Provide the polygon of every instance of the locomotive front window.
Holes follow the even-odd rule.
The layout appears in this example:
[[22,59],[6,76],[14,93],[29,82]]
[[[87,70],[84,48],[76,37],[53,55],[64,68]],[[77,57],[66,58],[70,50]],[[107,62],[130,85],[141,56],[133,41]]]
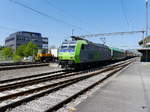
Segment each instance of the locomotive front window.
[[61,46],[61,49],[75,49],[75,45],[70,45],[72,46],[68,45],[70,46]]
[[67,46],[61,46],[61,49],[67,49],[69,47]]
[[68,49],[75,49],[75,46],[69,46]]

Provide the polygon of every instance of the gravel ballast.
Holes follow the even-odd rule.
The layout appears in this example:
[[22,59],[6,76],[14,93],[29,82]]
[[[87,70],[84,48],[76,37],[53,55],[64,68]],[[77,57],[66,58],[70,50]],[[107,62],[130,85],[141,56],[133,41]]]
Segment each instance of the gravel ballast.
[[8,79],[21,77],[25,76],[29,76],[41,73],[50,72],[58,70],[60,70],[60,68],[56,67],[44,66],[40,66],[42,67],[37,67],[33,68],[35,67],[27,68],[13,70],[1,71],[0,72],[0,80],[7,80]]

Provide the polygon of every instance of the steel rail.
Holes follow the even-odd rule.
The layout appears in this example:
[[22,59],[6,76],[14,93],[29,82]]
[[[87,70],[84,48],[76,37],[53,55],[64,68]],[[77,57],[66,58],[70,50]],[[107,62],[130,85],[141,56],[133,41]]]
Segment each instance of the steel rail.
[[[66,72],[58,74],[45,77],[34,79],[23,81],[15,83],[5,85],[1,86],[0,87],[0,92],[8,90],[16,89],[17,88],[26,86],[40,83],[46,81],[48,81],[60,78],[68,77],[73,75],[77,75],[77,73],[76,73],[69,75],[65,75],[72,72],[69,71],[67,72]],[[117,64],[116,66],[115,64],[114,67],[119,65],[121,64]],[[108,67],[108,69],[112,67],[113,67],[114,66],[109,66],[111,67]],[[81,73],[80,71],[78,74]],[[83,71],[86,72],[88,71]]]
[[59,78],[66,74],[71,73],[69,72],[65,72],[61,73],[57,72],[60,74],[52,75],[48,76],[34,79],[24,81],[15,83],[2,86],[0,86],[0,92],[8,90],[17,89],[15,88],[24,87],[30,85],[37,84],[43,82],[48,81]]
[[68,103],[79,96],[80,95],[86,92],[87,91],[100,83],[104,82],[104,81],[114,74],[121,70],[123,68],[119,68],[121,69],[118,69],[110,73],[105,77],[96,82],[90,86],[73,95],[61,102],[46,110],[45,112],[52,112],[57,110],[64,106],[64,105]]
[[[15,98],[19,96],[27,95],[34,92],[39,92],[39,91],[47,89],[53,87],[66,83],[70,82],[71,81],[75,80],[78,78],[74,79],[76,78],[70,78],[72,79],[67,79],[66,81],[66,79],[62,81],[60,81],[50,84],[40,87],[39,87],[32,89],[20,92],[8,95],[0,97],[0,101],[3,102],[1,101],[7,100],[11,98]],[[67,77],[70,76],[74,76],[79,74],[82,73],[81,71],[80,73],[76,73],[75,75],[75,73],[73,74],[67,75]],[[64,77],[65,79],[65,76]]]
[[127,66],[133,62],[128,63],[126,66],[119,67],[121,68],[115,70],[108,74],[103,78],[99,80],[93,84],[85,88],[73,95],[64,100],[59,103],[58,103],[52,107],[51,107],[45,111],[43,112],[51,112],[56,111],[62,107],[66,104],[70,102],[74,99],[78,97],[78,96],[83,94],[97,85],[100,85],[98,84],[102,83],[112,76],[116,73],[118,72]]
[[[1,110],[2,112],[8,109],[9,108],[13,108],[20,105],[24,102],[27,102],[32,100],[38,97],[40,97],[44,96],[44,95],[52,92],[62,88],[63,87],[65,87],[72,84],[80,81],[88,78],[99,74],[100,73],[102,73],[102,70],[98,71],[94,73],[88,74],[88,75],[76,78],[69,81],[69,80],[66,82],[67,83],[59,86],[58,84],[58,86],[53,88],[49,90],[47,90],[41,93],[39,93],[30,97],[17,101],[10,104],[4,106],[0,108],[0,112]],[[128,63],[125,65],[125,63],[122,67],[122,68],[126,66],[132,62]],[[107,70],[103,70],[103,72],[106,71],[108,71],[108,67]]]
[[[68,80],[61,81],[51,84],[50,84],[40,87],[28,90],[21,92],[19,92],[12,94],[0,97],[0,101],[3,101],[8,99],[13,98],[17,96],[18,97],[19,96],[26,95],[31,93],[40,91],[44,89],[47,89],[51,87],[56,86],[59,84],[65,83],[71,81],[72,81],[72,79],[68,79]],[[71,74],[66,76],[66,75],[62,77],[65,78],[66,77],[78,75],[79,74],[84,72],[79,72],[77,73]],[[99,73],[101,73],[105,72],[106,70],[103,70]],[[107,70],[108,71],[112,70],[114,68],[109,68],[109,70]],[[119,67],[115,67],[118,68],[122,66],[117,66]],[[127,66],[125,65],[127,64],[123,65],[123,66]],[[73,79],[74,81],[74,78]]]
[[0,63],[0,66],[7,66],[18,65],[22,65],[35,64],[40,64],[42,62],[11,62],[9,63]]
[[8,83],[15,81],[20,81],[26,79],[34,78],[42,76],[46,76],[52,74],[60,72],[64,72],[68,70],[59,70],[57,71],[49,72],[36,74],[34,75],[22,77],[15,78],[3,80],[0,80],[0,84],[6,83],[10,82]]
[[[22,80],[30,78],[42,76],[42,75],[45,76],[43,75],[48,75],[53,73],[60,72],[69,71],[67,70],[57,70],[59,71],[50,72],[42,73],[29,76],[21,77],[9,79],[4,80],[0,80],[0,84],[6,83],[9,82],[10,84],[10,82]],[[114,64],[109,65],[107,67],[107,65],[103,67],[102,68],[106,67],[105,68],[110,66],[114,66]],[[120,62],[119,64],[115,64],[117,65],[121,64]],[[129,61],[130,61],[130,60],[129,59]],[[122,63],[123,63],[123,62],[122,61]]]
[[50,65],[47,63],[43,63],[45,64],[34,64],[24,65],[20,65],[10,66],[0,67],[0,71],[8,70],[19,69],[27,68],[34,67],[46,66]]

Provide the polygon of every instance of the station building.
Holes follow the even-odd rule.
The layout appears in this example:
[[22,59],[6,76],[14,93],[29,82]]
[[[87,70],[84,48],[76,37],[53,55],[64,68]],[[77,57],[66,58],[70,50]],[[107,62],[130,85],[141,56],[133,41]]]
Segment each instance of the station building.
[[143,48],[137,50],[141,53],[142,53],[141,61],[146,62],[150,62],[150,36],[147,36],[147,37],[140,41],[139,44],[139,45],[143,47]]
[[38,46],[39,49],[46,49],[47,51],[48,47],[48,38],[46,37],[42,37],[41,33],[31,32],[23,31],[19,31],[14,33],[9,35],[5,40],[5,46],[10,47],[11,47],[15,50],[21,45],[26,44],[31,41]]

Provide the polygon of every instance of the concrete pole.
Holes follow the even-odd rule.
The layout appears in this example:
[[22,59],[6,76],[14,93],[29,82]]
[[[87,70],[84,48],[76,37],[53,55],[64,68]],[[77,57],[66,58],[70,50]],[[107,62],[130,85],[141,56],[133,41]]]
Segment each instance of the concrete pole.
[[145,27],[146,35],[145,35],[147,38],[148,34],[148,18],[149,20],[148,13],[148,0],[146,0],[146,20]]
[[[145,31],[146,33],[145,33],[145,37],[147,37],[148,36],[148,0],[146,0],[146,25],[145,25]],[[148,52],[147,49],[146,49],[146,54],[145,54],[146,55],[146,63],[148,61]],[[144,43],[146,43],[146,40],[145,41]],[[146,48],[146,45],[145,45]],[[145,39],[146,39],[146,38]]]

